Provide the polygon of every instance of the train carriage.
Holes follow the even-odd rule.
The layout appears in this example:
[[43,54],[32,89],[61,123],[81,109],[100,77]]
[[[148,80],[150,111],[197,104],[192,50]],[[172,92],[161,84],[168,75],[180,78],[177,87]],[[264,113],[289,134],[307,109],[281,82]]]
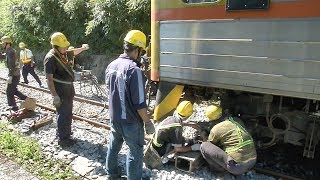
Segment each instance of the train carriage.
[[[174,109],[183,93],[189,89],[205,88],[205,92],[211,92],[219,91],[221,95],[232,101],[227,103],[234,112],[241,114],[245,117],[254,117],[263,116],[267,121],[267,129],[272,132],[270,145],[274,142],[276,131],[276,121],[282,122],[283,138],[285,142],[305,146],[304,157],[314,157],[315,147],[320,138],[319,128],[320,122],[317,113],[319,105],[320,93],[320,0],[314,0],[209,0],[152,0],[152,25],[151,78],[155,81],[160,81],[160,88],[157,95],[157,105],[154,112],[154,119],[159,120],[164,117]],[[225,93],[221,93],[221,88]],[[293,128],[298,128],[299,132]]]

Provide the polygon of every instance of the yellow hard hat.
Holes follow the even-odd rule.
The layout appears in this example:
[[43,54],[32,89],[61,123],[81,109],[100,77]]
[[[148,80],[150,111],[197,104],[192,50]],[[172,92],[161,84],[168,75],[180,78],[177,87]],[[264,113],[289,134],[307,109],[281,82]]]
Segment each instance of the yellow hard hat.
[[216,120],[220,118],[222,114],[222,108],[218,106],[214,105],[211,105],[207,107],[206,111],[206,115],[209,119],[209,121],[211,121]]
[[1,39],[1,43],[12,43],[12,40],[10,36],[3,36]]
[[188,117],[192,115],[193,111],[193,106],[190,101],[182,101],[177,107],[176,109],[179,115],[180,115],[184,117]]
[[69,46],[70,44],[70,42],[69,42],[64,34],[60,32],[54,32],[56,33],[52,34],[51,38],[51,42],[49,42],[53,45],[64,48]]
[[26,46],[27,45],[23,42],[20,42],[19,44],[19,48],[25,48]]
[[124,39],[124,41],[128,42],[145,50],[146,46],[146,35],[142,32],[138,30],[133,30],[129,31]]

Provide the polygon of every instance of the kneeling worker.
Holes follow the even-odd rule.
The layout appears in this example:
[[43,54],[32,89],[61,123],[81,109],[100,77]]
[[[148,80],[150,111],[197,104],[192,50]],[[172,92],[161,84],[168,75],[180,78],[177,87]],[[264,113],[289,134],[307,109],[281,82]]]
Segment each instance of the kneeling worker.
[[218,172],[222,172],[226,170],[232,174],[237,175],[243,174],[252,168],[255,164],[257,156],[255,146],[252,138],[245,128],[242,122],[239,118],[235,117],[225,116],[222,115],[222,108],[217,106],[211,105],[206,109],[206,115],[210,121],[217,121],[217,123],[211,130],[207,141],[201,144],[200,150],[204,158],[208,163],[211,169]]
[[189,118],[193,113],[193,106],[190,101],[183,101],[177,106],[176,110],[173,115],[168,117],[159,124],[156,129],[155,135],[153,139],[152,144],[153,148],[157,151],[160,156],[162,156],[166,154],[170,151],[171,146],[173,146],[173,151],[176,152],[184,152],[200,150],[200,144],[194,144],[191,146],[183,146],[183,145],[185,141],[184,137],[182,136],[183,126],[183,121]]

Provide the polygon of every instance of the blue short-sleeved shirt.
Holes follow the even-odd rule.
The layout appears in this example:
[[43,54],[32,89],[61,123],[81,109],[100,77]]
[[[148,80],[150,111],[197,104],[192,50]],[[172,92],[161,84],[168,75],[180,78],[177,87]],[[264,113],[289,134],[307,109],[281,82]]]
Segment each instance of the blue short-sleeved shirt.
[[110,63],[107,68],[105,77],[107,88],[109,92],[109,108],[110,116],[111,120],[127,120],[140,121],[141,119],[137,111],[138,110],[147,107],[146,102],[144,84],[144,78],[142,72],[135,62],[131,59],[125,54],[122,54],[115,60]]

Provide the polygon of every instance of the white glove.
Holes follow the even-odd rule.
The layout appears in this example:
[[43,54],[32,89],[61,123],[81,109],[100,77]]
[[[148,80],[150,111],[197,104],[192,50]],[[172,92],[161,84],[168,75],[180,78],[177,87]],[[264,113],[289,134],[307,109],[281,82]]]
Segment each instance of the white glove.
[[89,49],[89,45],[87,44],[82,44],[82,48],[83,48],[87,50]]
[[59,96],[54,96],[53,99],[53,105],[57,108],[59,108],[61,104],[61,100]]
[[9,76],[7,80],[7,83],[10,84],[12,83],[12,76]]
[[153,134],[155,132],[155,128],[153,123],[151,122],[153,121],[147,121],[149,122],[145,122],[145,128],[146,134]]
[[192,151],[200,151],[200,148],[201,144],[193,144],[191,147]]

